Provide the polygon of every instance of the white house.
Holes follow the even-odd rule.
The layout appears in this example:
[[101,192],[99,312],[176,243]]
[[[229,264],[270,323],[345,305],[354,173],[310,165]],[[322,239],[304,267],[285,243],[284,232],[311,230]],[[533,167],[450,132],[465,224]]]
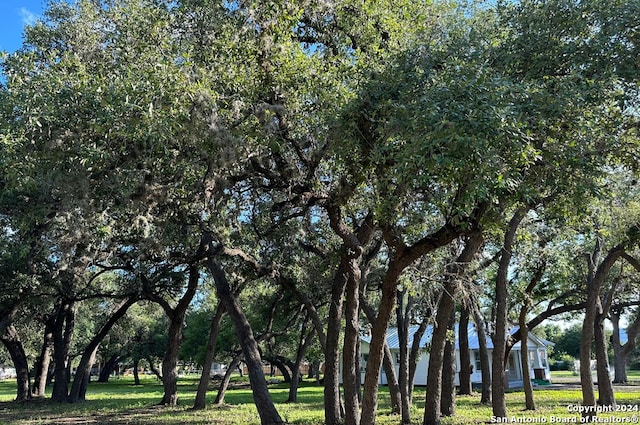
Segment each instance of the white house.
[[[529,356],[530,375],[532,379],[540,379],[550,381],[550,373],[547,348],[554,344],[544,340],[529,332],[529,337],[526,345]],[[522,387],[523,383],[522,376],[522,365],[520,355],[522,345],[519,341],[513,347],[510,353],[506,370],[506,375],[510,388]],[[482,381],[480,364],[478,334],[473,323],[469,323],[468,329],[470,357],[473,368],[471,376],[472,384],[480,384]],[[423,350],[417,365],[414,381],[415,385],[426,385],[429,356],[426,350]],[[397,374],[399,359],[399,344],[397,332],[397,328],[388,328],[387,333],[387,343],[393,355]],[[361,339],[361,370],[363,382],[369,349],[370,337],[364,335]],[[456,360],[457,372],[455,380],[459,386],[459,374],[460,368],[458,334],[458,327],[456,323],[455,334]],[[427,347],[431,340],[433,327],[429,325],[420,342],[420,348]],[[414,326],[409,329],[409,347],[413,342],[413,337],[418,327]],[[493,347],[491,339],[487,334],[487,343],[490,360]],[[383,369],[380,376],[380,384],[387,384],[387,379]],[[519,329],[516,327],[511,329],[512,333]]]

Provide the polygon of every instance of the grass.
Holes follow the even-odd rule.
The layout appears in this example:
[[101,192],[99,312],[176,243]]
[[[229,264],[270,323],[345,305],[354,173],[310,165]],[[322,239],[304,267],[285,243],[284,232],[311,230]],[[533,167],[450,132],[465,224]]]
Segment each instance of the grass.
[[[125,424],[158,425],[180,424],[247,425],[259,424],[259,417],[253,403],[250,389],[241,387],[227,391],[224,407],[211,405],[215,396],[215,391],[211,391],[208,399],[209,407],[201,411],[191,411],[197,385],[197,378],[182,378],[179,384],[179,406],[174,408],[156,406],[162,395],[162,386],[154,377],[145,377],[140,386],[134,386],[131,378],[125,377],[119,380],[112,379],[109,383],[90,383],[86,402],[74,404],[54,403],[46,399],[25,403],[16,403],[12,401],[15,396],[15,383],[11,381],[0,381],[0,421],[2,425],[77,424]],[[543,422],[550,423],[553,418],[579,419],[579,413],[569,411],[579,405],[581,398],[580,388],[576,386],[577,378],[570,373],[553,373],[554,380],[573,380],[561,389],[540,387],[534,392],[538,409],[534,412],[524,411],[524,395],[519,390],[506,394],[509,416],[523,422]],[[283,384],[272,385],[269,390],[283,419],[291,424],[310,425],[320,425],[323,421],[323,389],[311,383],[304,383],[299,390],[299,402],[294,404],[286,403],[289,388]],[[491,407],[480,404],[478,394],[471,396],[461,396],[457,398],[457,411],[454,417],[444,419],[443,424],[448,425],[483,423],[491,423]],[[617,387],[616,398],[620,405],[628,405],[637,410],[640,403],[640,385]],[[379,425],[397,425],[400,421],[399,416],[390,414],[388,391],[382,387],[377,421]],[[415,424],[421,423],[424,403],[425,389],[417,387],[412,415]],[[625,421],[631,421],[640,417],[638,410],[631,412],[617,412],[610,415]],[[628,378],[640,384],[640,372],[633,372]],[[610,417],[608,413],[600,415]]]

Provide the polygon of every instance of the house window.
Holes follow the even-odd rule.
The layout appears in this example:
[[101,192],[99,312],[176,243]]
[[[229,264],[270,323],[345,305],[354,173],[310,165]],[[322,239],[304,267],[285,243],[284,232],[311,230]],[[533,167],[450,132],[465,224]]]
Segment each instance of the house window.
[[360,367],[360,372],[363,373],[366,371],[366,366],[368,359],[369,355],[367,354],[363,354],[361,358]]
[[474,355],[475,362],[474,367],[474,372],[480,371],[481,369],[481,362],[480,357],[479,350],[472,350]]
[[397,352],[395,354],[395,360],[396,364],[400,364],[401,363],[400,358],[400,354],[401,353]]
[[543,368],[547,368],[547,354],[545,350],[540,350],[541,365]]

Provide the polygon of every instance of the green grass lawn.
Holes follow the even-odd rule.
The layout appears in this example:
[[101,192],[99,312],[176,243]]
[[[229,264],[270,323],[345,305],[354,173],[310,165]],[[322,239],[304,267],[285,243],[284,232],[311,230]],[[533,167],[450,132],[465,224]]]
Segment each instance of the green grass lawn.
[[[170,408],[154,406],[162,397],[162,387],[154,377],[145,377],[140,386],[134,386],[131,378],[125,377],[119,380],[112,379],[109,383],[90,383],[86,402],[76,404],[54,403],[44,399],[26,403],[11,402],[15,396],[15,385],[13,381],[0,381],[0,425],[69,424],[136,424],[147,425],[180,424],[247,425],[259,424],[259,417],[253,404],[250,390],[246,388],[232,389],[227,394],[224,406],[210,406],[202,411],[191,411],[197,384],[196,378],[184,378],[180,382],[178,407]],[[579,414],[571,411],[581,400],[580,388],[554,389],[539,387],[534,394],[539,409],[534,412],[525,412],[523,392],[515,391],[507,394],[509,416],[524,421],[550,422],[559,418],[579,418]],[[299,403],[291,404],[285,403],[289,390],[285,384],[271,385],[271,394],[283,419],[292,424],[321,425],[323,418],[323,389],[311,383],[304,383],[299,391]],[[479,395],[458,397],[456,417],[444,419],[443,424],[491,423],[491,407],[479,405]],[[640,402],[640,386],[618,387],[616,394],[618,403],[637,409]],[[399,424],[400,418],[396,415],[390,415],[387,389],[382,387],[380,405],[377,423],[381,425]],[[425,388],[417,388],[412,415],[415,424],[421,423]],[[614,417],[631,420],[640,417],[640,412],[613,412]],[[215,390],[209,393],[209,403],[215,398]],[[640,381],[640,373],[635,373],[631,379]]]

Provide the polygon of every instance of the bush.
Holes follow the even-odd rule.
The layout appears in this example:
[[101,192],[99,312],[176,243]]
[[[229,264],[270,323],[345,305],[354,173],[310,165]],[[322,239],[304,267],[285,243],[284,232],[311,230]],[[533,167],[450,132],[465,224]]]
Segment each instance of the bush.
[[555,371],[562,371],[560,370],[569,371],[573,371],[575,368],[575,360],[571,355],[563,354],[560,359],[550,362],[550,370]]

